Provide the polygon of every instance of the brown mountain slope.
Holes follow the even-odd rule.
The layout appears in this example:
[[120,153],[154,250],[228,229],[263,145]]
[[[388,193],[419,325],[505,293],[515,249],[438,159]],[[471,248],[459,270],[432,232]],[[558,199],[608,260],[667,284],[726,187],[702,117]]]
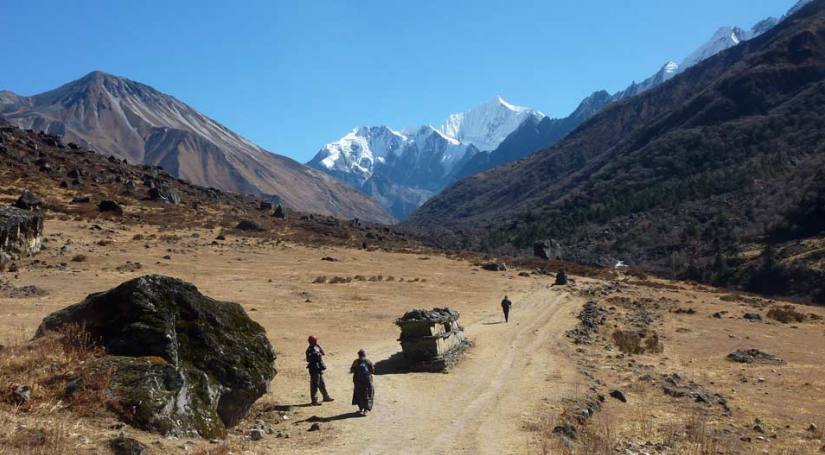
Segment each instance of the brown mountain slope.
[[405,224],[442,244],[511,252],[528,248],[537,239],[552,238],[562,242],[568,259],[607,264],[620,260],[674,275],[728,284],[739,283],[760,290],[798,294],[823,299],[823,224],[805,212],[820,213],[825,170],[825,1],[816,0],[766,34],[717,55],[643,95],[618,102],[579,127],[558,145],[518,162],[461,181],[416,211]]
[[288,206],[305,211],[389,223],[393,220],[378,203],[328,176],[285,157],[268,152],[174,98],[141,83],[99,72],[93,72],[82,78],[51,91],[30,97],[22,97],[9,92],[0,92],[0,114],[15,125],[64,136],[66,140],[137,163],[162,166],[172,174],[198,185],[215,187],[228,191],[278,197]]

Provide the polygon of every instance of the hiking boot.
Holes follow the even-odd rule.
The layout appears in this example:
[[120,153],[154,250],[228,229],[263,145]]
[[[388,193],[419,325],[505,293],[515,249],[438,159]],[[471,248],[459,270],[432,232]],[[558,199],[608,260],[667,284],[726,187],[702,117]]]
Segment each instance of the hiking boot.
[[328,396],[328,397],[323,398],[323,402],[331,402],[335,401],[334,398]]
[[311,405],[314,406],[321,406],[321,403],[317,401],[312,401]]

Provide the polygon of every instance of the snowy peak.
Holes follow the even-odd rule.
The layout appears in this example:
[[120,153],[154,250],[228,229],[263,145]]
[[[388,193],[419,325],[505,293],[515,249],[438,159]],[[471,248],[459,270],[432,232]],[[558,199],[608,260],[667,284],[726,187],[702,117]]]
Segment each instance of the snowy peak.
[[465,144],[472,145],[483,151],[494,150],[511,133],[529,117],[543,118],[545,114],[528,108],[514,105],[499,96],[488,102],[462,113],[452,114],[438,129],[445,135]]
[[701,46],[683,60],[680,66],[684,69],[692,66],[724,50],[739,44],[740,42],[751,38],[750,33],[738,27],[732,27],[726,26],[718,29],[706,43]]
[[494,150],[512,133],[529,119],[541,119],[545,116],[538,111],[512,104],[497,96],[488,102],[462,113],[450,115],[440,127],[425,125],[396,131],[384,126],[357,128],[338,140],[322,147],[308,165],[333,176],[355,188],[376,198],[397,218],[402,219],[451,182],[452,173],[483,150]]
[[372,174],[376,162],[382,162],[390,155],[398,153],[405,145],[409,141],[408,137],[385,126],[377,126],[375,127],[361,127],[355,129],[337,141],[327,144],[320,150],[309,164],[314,167],[330,172],[347,173],[353,174],[353,178],[360,181],[368,179]]

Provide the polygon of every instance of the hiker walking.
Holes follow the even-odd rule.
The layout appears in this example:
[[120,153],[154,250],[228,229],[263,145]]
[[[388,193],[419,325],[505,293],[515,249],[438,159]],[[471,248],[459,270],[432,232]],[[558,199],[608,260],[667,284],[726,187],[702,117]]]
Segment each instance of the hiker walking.
[[360,415],[366,416],[368,412],[372,410],[374,397],[373,375],[375,371],[373,363],[367,359],[365,351],[362,349],[358,351],[358,357],[351,366],[350,371],[353,375],[354,386],[352,404],[358,406]]
[[323,361],[324,351],[317,342],[317,338],[311,335],[308,338],[309,345],[306,351],[306,359],[310,377],[310,392],[312,405],[316,406],[320,405],[317,398],[318,390],[322,394],[324,402],[330,402],[335,401],[327,392],[323,376],[323,371],[327,369]]
[[501,302],[501,304],[502,310],[504,314],[505,322],[509,322],[509,314],[512,303],[506,295],[505,296],[504,298]]

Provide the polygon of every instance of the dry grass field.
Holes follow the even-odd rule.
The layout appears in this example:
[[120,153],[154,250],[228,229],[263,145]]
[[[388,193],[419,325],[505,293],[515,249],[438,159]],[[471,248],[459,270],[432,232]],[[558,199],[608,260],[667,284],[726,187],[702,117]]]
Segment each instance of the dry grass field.
[[[20,262],[17,272],[3,272],[0,297],[0,380],[4,383],[24,383],[32,387],[32,399],[26,406],[0,403],[0,453],[108,453],[107,440],[122,433],[144,442],[156,453],[435,453],[817,453],[824,444],[825,418],[825,326],[822,308],[793,306],[806,316],[802,322],[781,323],[766,314],[780,303],[695,285],[621,276],[606,280],[576,276],[570,286],[551,287],[553,277],[481,270],[468,261],[450,259],[438,254],[385,252],[337,247],[310,247],[272,238],[227,236],[225,241],[214,241],[219,231],[202,228],[172,229],[50,216],[46,222],[47,250]],[[44,315],[144,273],[171,275],[193,283],[208,296],[240,303],[265,328],[278,356],[272,389],[224,442],[168,438],[120,426],[92,394],[84,400],[63,401],[48,379],[69,370],[95,352],[77,352],[57,338],[29,342]],[[391,359],[399,350],[394,320],[409,309],[445,306],[456,308],[474,346],[460,364],[448,374],[400,373],[389,360],[376,377],[376,409],[367,418],[354,418],[348,367],[360,347],[376,362]],[[308,334],[315,334],[328,354],[328,387],[337,401],[311,408],[303,354]],[[566,333],[580,323],[575,317],[589,299],[606,309],[607,318],[588,344],[574,344]],[[656,332],[660,352],[623,353],[612,337],[616,330]],[[751,347],[783,358],[783,364],[742,364],[726,360],[727,353]],[[685,384],[682,395],[665,393],[664,377],[676,373]],[[498,303],[505,293],[514,301],[512,322],[503,324]],[[588,398],[601,403],[592,417],[576,420]],[[575,440],[553,429],[572,419],[576,425]],[[248,437],[252,426],[263,426],[273,431],[260,441]],[[613,390],[623,391],[626,404],[609,395]],[[696,391],[712,398],[710,403],[696,402]],[[759,313],[760,321],[743,320],[744,313]],[[307,431],[317,421],[321,431]],[[716,394],[724,398],[726,406],[718,404]]]

